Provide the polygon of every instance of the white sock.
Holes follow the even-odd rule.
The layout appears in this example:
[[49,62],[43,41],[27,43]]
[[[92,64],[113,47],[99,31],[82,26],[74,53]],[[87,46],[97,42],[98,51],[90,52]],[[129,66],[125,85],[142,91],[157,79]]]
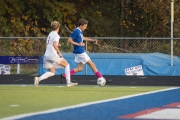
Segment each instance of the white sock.
[[65,67],[65,71],[66,79],[67,84],[70,83],[70,65],[69,64]]
[[45,73],[39,77],[39,81],[43,80],[55,75],[55,74],[51,72],[47,72]]

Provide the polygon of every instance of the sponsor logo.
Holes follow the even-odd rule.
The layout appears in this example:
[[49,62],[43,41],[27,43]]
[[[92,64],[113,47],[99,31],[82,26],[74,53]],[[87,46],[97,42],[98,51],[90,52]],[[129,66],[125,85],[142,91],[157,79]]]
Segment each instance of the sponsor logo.
[[39,57],[37,56],[0,56],[0,64],[39,64]]

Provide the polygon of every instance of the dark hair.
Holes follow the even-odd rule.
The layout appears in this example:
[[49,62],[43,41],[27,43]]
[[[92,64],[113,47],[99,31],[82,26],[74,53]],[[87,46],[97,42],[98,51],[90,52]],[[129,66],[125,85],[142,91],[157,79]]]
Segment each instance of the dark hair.
[[59,26],[60,28],[60,25],[58,21],[53,21],[51,24],[51,29],[54,30],[56,30]]
[[88,21],[84,19],[79,19],[78,24],[78,26],[85,25],[83,24],[88,24]]

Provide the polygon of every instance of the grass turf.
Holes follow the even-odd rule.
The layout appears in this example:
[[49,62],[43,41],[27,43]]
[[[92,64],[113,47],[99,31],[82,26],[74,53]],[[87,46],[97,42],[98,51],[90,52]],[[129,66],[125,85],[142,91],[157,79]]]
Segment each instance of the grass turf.
[[55,86],[39,86],[37,89],[33,87],[35,86],[30,85],[26,86],[27,85],[18,85],[14,86],[8,85],[1,85],[0,88],[0,96],[1,94],[0,101],[0,107],[1,105],[0,114],[0,118],[26,113],[46,110],[54,108],[58,108],[68,106],[84,103],[101,100],[120,97],[123,96],[141,93],[158,90],[169,88],[170,87],[143,87],[135,86],[137,87],[121,86],[106,86],[102,87],[90,85],[82,86],[71,87],[61,86],[53,85]]

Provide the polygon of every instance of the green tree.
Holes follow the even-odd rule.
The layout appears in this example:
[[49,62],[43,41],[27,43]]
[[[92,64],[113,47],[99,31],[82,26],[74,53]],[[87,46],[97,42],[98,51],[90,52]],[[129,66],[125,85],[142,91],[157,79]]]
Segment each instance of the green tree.
[[[98,0],[93,0],[89,1],[83,0],[27,0],[29,1],[21,0],[1,0],[0,3],[0,36],[7,37],[13,36],[20,37],[45,37],[50,31],[50,23],[55,20],[59,21],[63,27],[65,25],[71,30],[75,29],[78,19],[83,18],[87,19],[89,22],[88,28],[84,33],[85,36],[92,37],[170,37],[170,0],[104,0],[106,1]],[[143,41],[143,45],[141,41],[122,40],[118,40],[118,44],[114,43],[114,46],[118,47],[129,48],[133,48],[137,46],[141,43],[142,44],[141,48],[147,49],[147,45],[152,45],[155,43],[148,43],[148,41]],[[30,43],[20,39],[16,39],[11,43],[12,51],[14,46],[20,51],[15,54],[24,54],[20,47],[29,48],[24,51],[33,51],[27,53],[31,54],[36,52],[28,45],[35,45],[35,41]],[[180,37],[179,9],[180,5],[178,0],[175,0],[175,9],[174,14],[175,18],[174,23],[174,37]],[[70,36],[62,27],[59,34],[62,36]],[[103,44],[107,45],[113,41],[104,40]],[[175,45],[179,46],[179,42],[175,42]],[[44,42],[37,43],[44,45]],[[67,45],[65,49],[69,49]],[[89,49],[93,49],[92,45]]]

